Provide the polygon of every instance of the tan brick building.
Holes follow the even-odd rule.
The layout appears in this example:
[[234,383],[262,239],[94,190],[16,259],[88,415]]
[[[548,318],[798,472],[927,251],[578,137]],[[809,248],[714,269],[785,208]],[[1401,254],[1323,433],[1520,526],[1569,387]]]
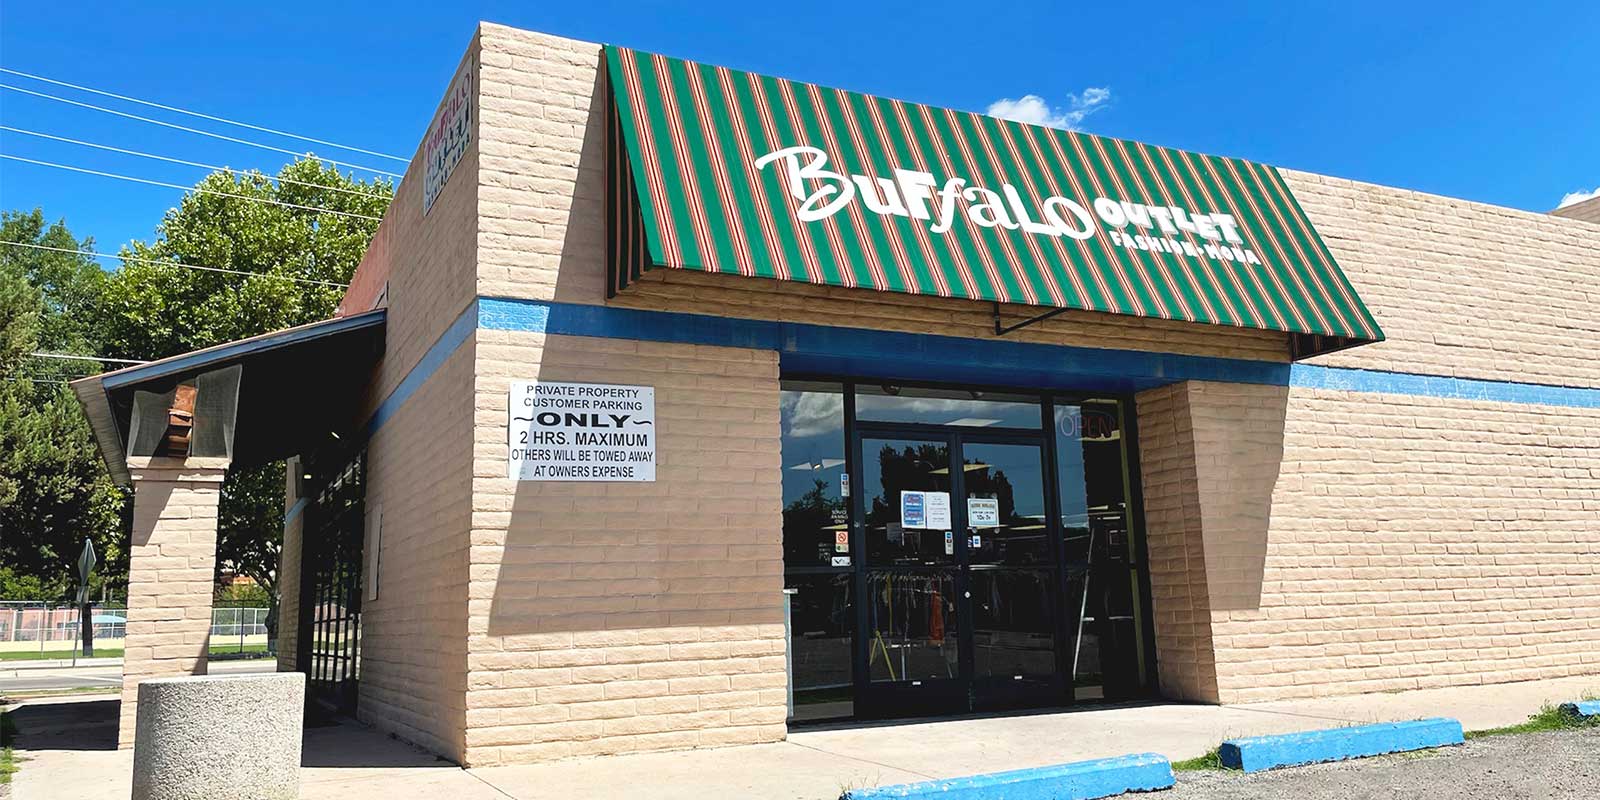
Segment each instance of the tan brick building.
[[[1600,365],[1588,347],[1600,332],[1600,224],[937,110],[485,24],[471,44],[340,311],[382,329],[381,349],[346,361],[348,408],[295,442],[284,559],[283,668],[308,670],[313,693],[383,729],[468,765],[779,740],[793,723],[1161,698],[1220,703],[1600,674]],[[116,428],[118,377],[96,426],[117,457],[137,450]],[[241,399],[238,436],[247,436],[254,411]],[[130,608],[130,659],[141,610]]]

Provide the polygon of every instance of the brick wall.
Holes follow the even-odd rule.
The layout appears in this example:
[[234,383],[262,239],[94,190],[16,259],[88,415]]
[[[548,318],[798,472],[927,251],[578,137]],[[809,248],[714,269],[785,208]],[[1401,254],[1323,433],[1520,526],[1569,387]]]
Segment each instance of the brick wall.
[[[1587,414],[1539,407],[1419,400],[1398,396],[1190,384],[1140,396],[1146,494],[1162,683],[1181,696],[1223,701],[1389,687],[1390,680],[1473,682],[1599,668],[1574,646],[1593,644],[1593,624],[1556,607],[1556,598],[1592,611],[1592,578],[1574,548],[1594,548],[1594,517],[1523,519],[1547,507],[1593,512],[1593,424]],[[781,737],[781,631],[772,631],[781,567],[776,520],[741,520],[743,499],[693,494],[737,477],[740,489],[778,491],[761,470],[777,470],[776,399],[770,406],[769,465],[682,461],[761,454],[759,425],[733,433],[745,413],[768,414],[744,380],[776,385],[772,353],[479,330],[477,346],[464,759],[474,765]],[[610,302],[605,299],[600,46],[487,24],[481,27],[475,290],[478,294],[988,338],[991,323],[987,304],[659,270]],[[1388,342],[1319,358],[1326,365],[1597,387],[1600,370],[1580,345],[1600,333],[1591,284],[1600,264],[1591,224],[1289,171],[1290,185],[1391,338]],[[514,484],[504,478],[507,381],[538,377],[657,386],[659,412],[718,444],[715,454],[664,442],[659,484]],[[1070,313],[1014,336],[1020,340],[1283,361],[1286,342],[1275,333]],[[736,381],[737,418],[687,416],[728,380]],[[754,628],[723,623],[722,608],[650,607],[725,594]],[[743,571],[725,576],[668,574],[731,565]],[[1522,416],[1543,433],[1505,435]],[[701,580],[714,577],[741,587],[713,593]],[[1311,432],[1326,419],[1348,420],[1337,432]],[[761,375],[719,371],[742,364]]]
[[1136,399],[1145,530],[1153,607],[1151,614],[1156,641],[1159,688],[1164,697],[1214,703],[1218,699],[1205,564],[1206,554],[1201,536],[1201,512],[1197,478],[1194,427],[1190,412],[1188,384],[1176,384],[1140,393]]
[[287,460],[285,472],[285,497],[286,519],[280,551],[280,560],[276,574],[279,605],[277,652],[277,671],[295,671],[297,667],[298,645],[298,624],[303,538],[303,513],[287,518],[287,513],[300,500],[295,491],[300,463],[297,457]]
[[1222,698],[1231,701],[1486,683],[1600,673],[1600,568],[1592,556],[1600,550],[1600,410],[1295,389],[1289,399],[1282,472],[1275,489],[1259,607],[1216,611],[1213,621]]
[[455,760],[462,760],[467,661],[467,561],[471,522],[474,345],[470,341],[455,351],[368,443],[367,510],[383,509],[376,598],[363,603],[359,716],[372,724]]
[[[363,603],[359,716],[373,725],[453,759],[462,758],[466,684],[467,552],[470,528],[473,350],[470,342],[456,349],[393,413],[368,443],[367,507],[383,509],[377,597]],[[477,176],[481,130],[475,113],[473,139],[427,214],[423,214],[424,146],[420,145],[354,282],[370,293],[378,274],[388,283],[386,352],[366,402],[369,414],[391,395],[475,298],[476,251],[480,199]],[[476,68],[480,47],[475,37],[456,72]],[[453,77],[440,94],[457,84]]]
[[1600,276],[1600,227],[1576,220],[1287,170],[1284,178],[1349,278],[1388,336],[1388,341],[1314,359],[1313,364],[1472,378],[1600,388],[1600,359],[1594,359],[1587,344],[1600,338],[1600,309],[1595,282]]
[[[675,270],[654,270],[613,300],[607,302],[603,204],[605,187],[602,51],[599,45],[487,24],[482,27],[483,140],[482,144],[479,294],[490,296],[592,304],[980,338],[993,338],[992,306],[985,302],[909,295]],[[1286,361],[1288,344],[1283,334],[1075,311],[1007,336],[1013,340]],[[1038,313],[1038,309],[1009,305],[1003,310],[1008,323]]]
[[206,674],[212,613],[219,499],[227,459],[184,458],[128,458],[135,493],[128,578],[127,641],[123,657],[118,747],[127,748],[133,745],[139,682],[145,679]]
[[[466,764],[481,765],[603,753],[771,741],[785,736],[786,688],[782,609],[781,505],[777,358],[768,351],[480,330],[478,338],[477,424],[471,565]],[[658,475],[655,482],[611,483],[515,482],[506,478],[507,391],[513,378],[655,386]]]
[[1593,197],[1589,199],[1553,210],[1551,214],[1592,223],[1600,224],[1600,197]]

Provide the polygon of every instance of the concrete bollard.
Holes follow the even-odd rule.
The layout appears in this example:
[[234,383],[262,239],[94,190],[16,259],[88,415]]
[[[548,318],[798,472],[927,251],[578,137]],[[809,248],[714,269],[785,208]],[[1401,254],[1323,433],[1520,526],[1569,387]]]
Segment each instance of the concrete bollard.
[[142,681],[138,686],[132,800],[291,800],[298,797],[305,686],[305,674],[292,672],[254,675],[182,677]]

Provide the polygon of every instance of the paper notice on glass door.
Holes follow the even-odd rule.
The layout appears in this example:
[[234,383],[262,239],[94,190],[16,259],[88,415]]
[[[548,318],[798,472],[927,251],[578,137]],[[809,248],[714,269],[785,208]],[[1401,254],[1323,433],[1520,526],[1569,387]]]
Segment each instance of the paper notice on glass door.
[[926,528],[933,530],[952,530],[951,502],[949,492],[926,492],[925,496],[926,514]]
[[926,516],[926,493],[918,491],[902,491],[900,497],[900,525],[906,529],[924,529],[928,527]]
[[968,497],[967,501],[969,521],[968,526],[975,529],[999,527],[999,502],[997,498]]

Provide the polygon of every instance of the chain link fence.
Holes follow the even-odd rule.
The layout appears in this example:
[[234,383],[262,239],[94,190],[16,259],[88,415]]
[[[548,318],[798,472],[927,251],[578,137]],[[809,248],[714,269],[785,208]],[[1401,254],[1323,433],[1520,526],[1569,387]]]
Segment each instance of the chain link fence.
[[[63,651],[75,651],[80,643],[81,614],[77,605],[23,601],[0,601],[0,659],[11,660],[33,657],[55,657]],[[267,607],[217,603],[212,612],[210,651],[214,655],[232,653],[266,653],[269,645],[266,622],[269,611]],[[126,605],[118,603],[97,603],[90,606],[95,648],[120,649],[126,636]]]

